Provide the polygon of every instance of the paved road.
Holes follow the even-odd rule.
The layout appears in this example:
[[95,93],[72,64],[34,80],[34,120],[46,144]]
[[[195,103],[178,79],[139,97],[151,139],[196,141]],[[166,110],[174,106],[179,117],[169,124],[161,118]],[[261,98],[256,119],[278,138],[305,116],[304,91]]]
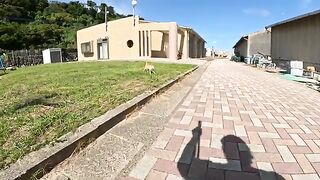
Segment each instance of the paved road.
[[247,180],[260,179],[282,179],[307,180],[319,179],[320,163],[320,94],[298,83],[286,80],[275,74],[270,74],[254,68],[224,60],[216,60],[211,63],[193,89],[177,108],[167,124],[165,129],[144,156],[125,179],[212,179],[243,179]]
[[207,62],[189,76],[176,83],[167,90],[151,99],[148,103],[144,105],[141,109],[137,110],[116,126],[101,136],[100,137],[78,153],[74,154],[56,167],[42,179],[46,180],[65,180],[69,179],[76,180],[103,180],[116,179],[128,173],[144,155],[146,150],[148,150],[159,135],[168,121],[170,116],[179,104],[195,85],[207,67],[208,63]]

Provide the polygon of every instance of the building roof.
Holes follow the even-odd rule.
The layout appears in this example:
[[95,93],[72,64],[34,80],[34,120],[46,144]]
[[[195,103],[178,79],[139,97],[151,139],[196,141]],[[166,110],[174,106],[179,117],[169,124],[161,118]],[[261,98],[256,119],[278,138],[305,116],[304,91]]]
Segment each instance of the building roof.
[[315,15],[320,14],[320,10],[316,10],[316,11],[311,12],[298,16],[282,21],[279,22],[268,26],[266,26],[266,28],[270,28],[281,25],[287,23],[298,20],[311,16]]
[[204,38],[201,37],[193,28],[184,26],[179,26],[180,28],[188,30],[197,36],[201,39],[206,43],[207,43]]
[[[201,36],[200,36],[198,32],[196,32],[193,28],[185,26],[181,26],[177,24],[178,26],[179,27],[183,29],[188,30],[192,33],[199,37],[201,39],[206,43],[207,43],[205,39]],[[167,22],[154,21],[140,20],[140,23],[165,23]]]
[[271,32],[271,30],[267,30],[263,29],[264,30],[260,30],[246,35],[242,36],[239,40],[233,47],[234,48],[240,44],[242,40],[246,40],[250,37],[255,35],[267,32]]
[[[199,37],[201,39],[206,43],[207,43],[203,37],[198,34],[200,33],[197,33],[194,29],[190,27],[180,26],[177,24],[179,28],[187,30],[192,33]],[[139,16],[136,16],[136,17],[139,22],[139,23],[143,24],[144,23],[170,23],[168,22],[164,22],[154,21],[150,21],[142,19],[141,20]],[[113,23],[121,21],[126,21],[124,20],[132,19],[132,16],[130,16],[128,17],[122,18],[114,20],[108,21],[108,23]],[[87,27],[79,30],[77,31],[82,31],[82,30],[91,28],[95,26],[99,26],[103,24],[106,24],[104,23],[100,23],[102,24],[98,24],[93,26]]]
[[248,39],[248,35],[244,35],[246,36],[242,36],[239,40],[233,47],[234,48],[236,48],[243,40],[247,40]]

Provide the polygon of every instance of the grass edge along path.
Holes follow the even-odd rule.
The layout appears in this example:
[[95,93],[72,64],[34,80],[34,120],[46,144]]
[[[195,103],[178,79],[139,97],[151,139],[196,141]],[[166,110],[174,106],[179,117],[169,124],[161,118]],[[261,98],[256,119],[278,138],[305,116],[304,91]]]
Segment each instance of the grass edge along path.
[[137,96],[147,91],[151,91],[194,67],[193,65],[152,63],[156,68],[157,73],[151,75],[143,71],[144,66],[144,62],[127,62],[96,62],[57,64],[43,65],[24,68],[3,76],[0,82],[0,168],[4,168],[30,152],[37,150],[62,136],[67,133],[75,130],[80,126]]

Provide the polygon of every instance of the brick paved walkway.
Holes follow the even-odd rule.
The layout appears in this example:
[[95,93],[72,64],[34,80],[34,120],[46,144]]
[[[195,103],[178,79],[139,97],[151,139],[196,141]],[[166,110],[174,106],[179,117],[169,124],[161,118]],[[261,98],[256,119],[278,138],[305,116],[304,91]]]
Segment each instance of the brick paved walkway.
[[320,163],[320,94],[300,84],[283,79],[279,75],[267,73],[254,68],[224,60],[218,60],[212,62],[198,83],[182,103],[176,110],[163,131],[151,148],[130,173],[128,179],[148,179],[152,180],[161,179],[243,179],[247,180],[256,179],[283,179],[306,180],[319,179]]

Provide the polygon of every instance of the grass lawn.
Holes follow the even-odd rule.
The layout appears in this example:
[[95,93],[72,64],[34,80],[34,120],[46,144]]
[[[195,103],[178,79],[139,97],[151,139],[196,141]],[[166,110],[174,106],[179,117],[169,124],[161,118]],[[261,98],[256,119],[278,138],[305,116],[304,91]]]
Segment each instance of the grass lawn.
[[37,150],[43,146],[55,140],[68,132],[73,131],[81,125],[146,91],[152,90],[193,67],[193,65],[161,64],[153,63],[156,68],[157,74],[153,75],[143,72],[144,62],[92,62],[88,63],[78,63],[45,65],[23,68],[0,77],[0,169],[14,162],[29,152]]

